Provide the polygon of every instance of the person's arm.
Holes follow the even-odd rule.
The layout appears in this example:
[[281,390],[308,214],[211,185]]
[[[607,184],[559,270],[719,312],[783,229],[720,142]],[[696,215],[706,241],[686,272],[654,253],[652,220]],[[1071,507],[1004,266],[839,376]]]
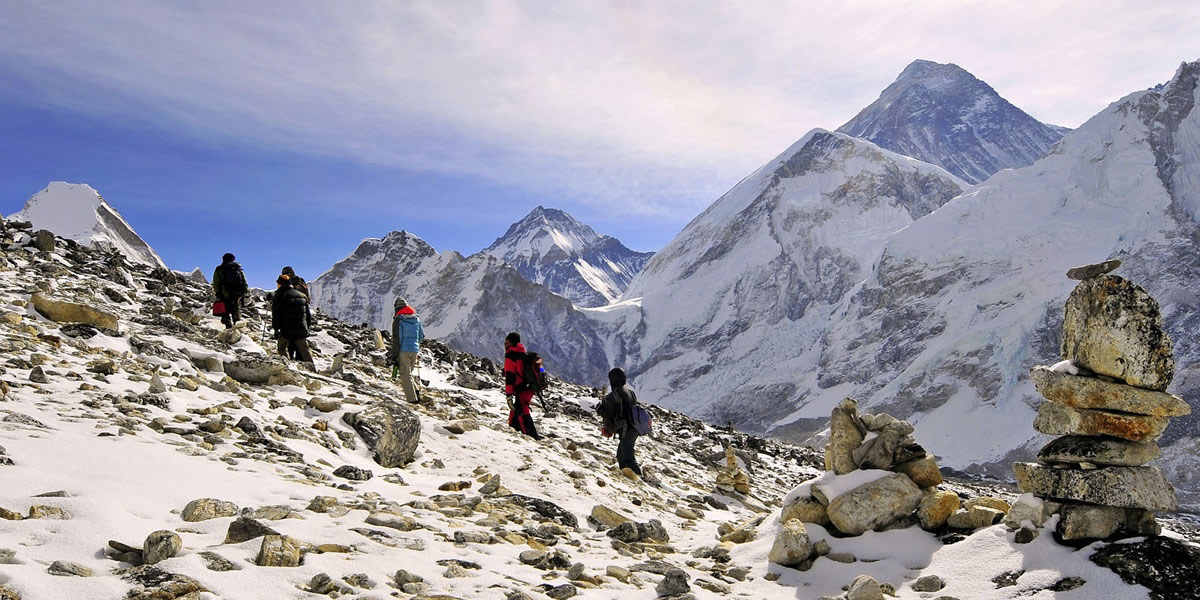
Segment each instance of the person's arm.
[[399,349],[401,342],[401,329],[398,317],[393,316],[392,328],[391,331],[392,335],[389,345],[387,357],[389,364],[398,364]]
[[277,338],[279,334],[279,325],[282,321],[282,305],[281,298],[283,294],[277,291],[272,301],[271,312],[271,326]]
[[221,289],[221,279],[220,275],[221,271],[220,266],[214,270],[212,278],[212,286],[215,294],[218,298],[222,298]]

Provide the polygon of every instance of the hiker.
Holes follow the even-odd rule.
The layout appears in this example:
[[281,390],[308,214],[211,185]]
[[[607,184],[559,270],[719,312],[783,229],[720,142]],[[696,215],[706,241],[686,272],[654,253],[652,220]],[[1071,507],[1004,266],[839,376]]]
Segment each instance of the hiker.
[[397,366],[398,375],[404,391],[406,401],[410,403],[418,403],[420,399],[413,377],[413,370],[418,366],[420,343],[425,337],[420,320],[415,311],[403,297],[397,297],[394,302],[391,342],[388,353],[389,363]]
[[522,344],[520,334],[516,332],[510,332],[504,339],[504,364],[505,390],[506,402],[510,410],[509,421],[510,427],[537,440],[541,440],[531,415],[531,403],[536,391],[524,381],[523,368],[526,350]]
[[297,290],[293,288],[289,276],[281,275],[277,280],[278,288],[272,299],[272,325],[277,341],[277,348],[280,355],[287,357],[292,356],[300,362],[313,363],[307,341],[309,333],[307,315],[307,297]]
[[[304,279],[296,275],[294,270],[291,266],[286,266],[281,270],[281,275],[288,277],[291,284],[292,288],[304,295],[307,302],[305,306],[305,315],[307,327],[310,331],[317,331],[311,313],[311,298],[308,288]],[[288,351],[288,358],[296,359],[296,354],[295,346],[289,344]],[[277,283],[277,291],[281,287]],[[310,344],[310,354],[312,349]]]
[[221,320],[227,329],[232,328],[240,319],[240,301],[249,289],[241,267],[235,260],[235,256],[231,253],[225,253],[222,258],[222,263],[213,271],[212,284],[217,300],[224,304],[224,311],[221,315]]
[[616,435],[620,438],[616,456],[619,470],[632,472],[640,477],[643,473],[635,458],[634,450],[636,441],[639,434],[634,424],[634,407],[637,403],[636,392],[628,385],[625,372],[620,368],[613,368],[608,374],[611,390],[597,406],[597,412],[603,419],[603,432],[607,435]]
[[305,295],[305,297],[311,299],[308,287],[304,279],[296,275],[294,269],[290,266],[284,266],[281,272],[282,275],[288,275],[291,281],[293,288]]

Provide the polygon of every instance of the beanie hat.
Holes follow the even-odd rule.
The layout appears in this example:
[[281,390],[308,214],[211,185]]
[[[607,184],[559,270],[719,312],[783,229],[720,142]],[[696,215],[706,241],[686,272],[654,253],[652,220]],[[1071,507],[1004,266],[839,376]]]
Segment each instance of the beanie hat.
[[288,275],[280,275],[276,282],[278,285],[285,286],[291,286],[291,280]]
[[510,332],[505,336],[505,341],[509,342],[513,344],[517,344],[521,342],[521,337],[519,333],[515,332]]
[[292,276],[296,275],[294,269],[290,266],[286,266],[282,269],[281,273],[285,275]]
[[623,385],[628,381],[625,372],[620,368],[614,368],[608,372],[608,377],[611,385],[614,389]]
[[406,300],[402,297],[397,297],[394,302],[394,309],[399,309],[408,305]]
[[222,258],[223,262],[232,262],[236,259],[235,258],[234,254],[230,253],[225,253]]

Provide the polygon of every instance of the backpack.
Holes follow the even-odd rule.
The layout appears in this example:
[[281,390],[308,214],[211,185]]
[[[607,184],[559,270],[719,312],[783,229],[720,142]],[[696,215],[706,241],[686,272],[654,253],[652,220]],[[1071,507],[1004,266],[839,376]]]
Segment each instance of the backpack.
[[236,263],[226,263],[220,266],[222,270],[221,285],[223,294],[227,297],[236,297],[244,295],[248,291],[248,286],[243,272],[240,266]]
[[293,288],[301,292],[307,297],[311,298],[308,287],[305,280],[298,276],[291,276]]
[[542,359],[536,352],[526,352],[522,360],[520,376],[525,389],[533,391],[535,394],[539,394],[548,387]]
[[648,410],[644,408],[639,404],[634,404],[631,408],[631,414],[633,421],[632,425],[639,435],[648,435],[652,434],[652,417]]

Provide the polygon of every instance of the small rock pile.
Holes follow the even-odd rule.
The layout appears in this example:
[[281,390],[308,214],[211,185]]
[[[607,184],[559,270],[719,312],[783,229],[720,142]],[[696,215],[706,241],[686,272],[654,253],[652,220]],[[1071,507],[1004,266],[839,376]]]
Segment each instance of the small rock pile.
[[1081,280],[1066,302],[1061,349],[1062,362],[1050,367],[1034,366],[1030,377],[1046,401],[1040,405],[1034,427],[1039,432],[1058,436],[1039,451],[1037,463],[1015,463],[1014,468],[1020,489],[1045,501],[1042,515],[1060,514],[1056,533],[1064,540],[1101,539],[1116,535],[1156,535],[1161,531],[1153,513],[1179,509],[1173,488],[1159,469],[1145,464],[1159,456],[1158,440],[1171,418],[1191,413],[1187,402],[1164,391],[1174,376],[1172,344],[1164,329],[1158,303],[1142,288],[1118,276],[1107,274],[1119,260],[1071,270],[1067,276]]

